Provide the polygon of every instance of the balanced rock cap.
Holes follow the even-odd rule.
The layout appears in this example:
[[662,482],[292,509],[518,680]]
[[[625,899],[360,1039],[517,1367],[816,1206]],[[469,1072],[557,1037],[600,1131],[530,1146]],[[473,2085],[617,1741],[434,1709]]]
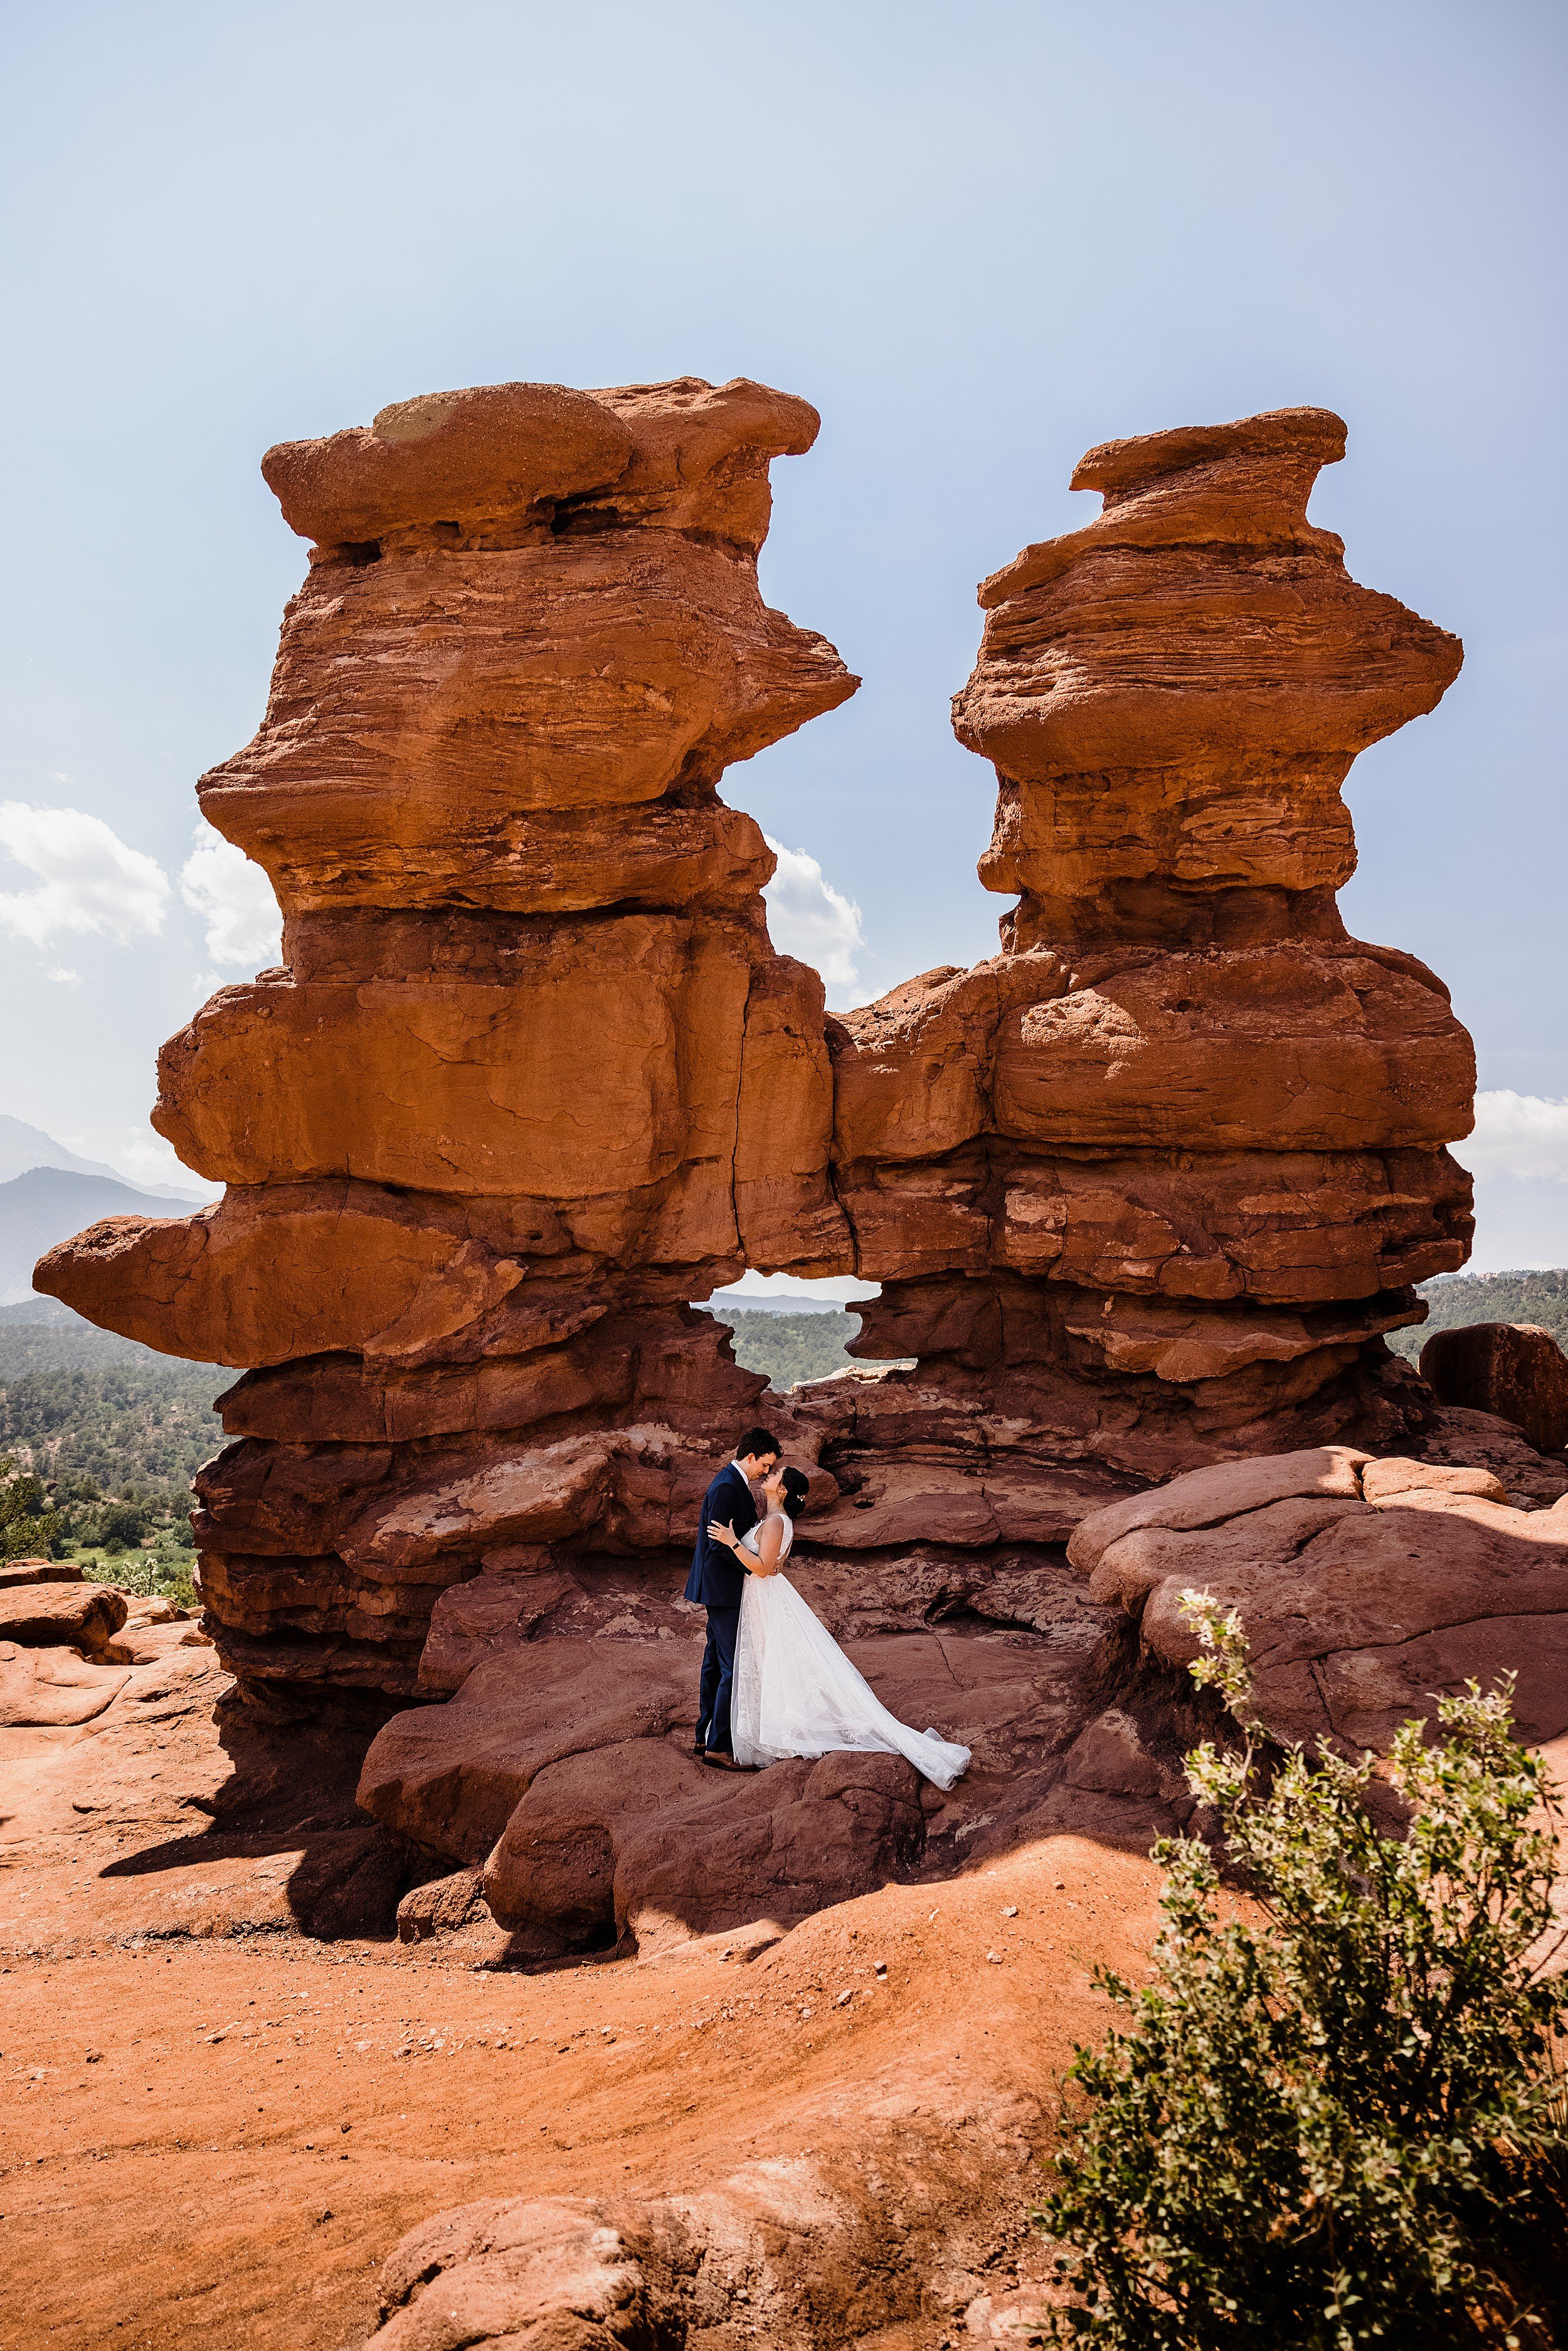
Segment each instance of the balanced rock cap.
[[1339,537],[1308,523],[1305,508],[1319,470],[1345,454],[1346,426],[1332,411],[1298,407],[1222,424],[1180,428],[1099,444],[1086,453],[1071,477],[1071,487],[1103,491],[1103,511],[1082,528],[1026,548],[1014,560],[981,582],[977,600],[988,611],[1060,577],[1083,554],[1110,549],[1218,545],[1265,550],[1314,553],[1336,561],[1344,554]]
[[266,453],[261,469],[292,529],[320,543],[363,543],[402,525],[513,511],[581,493],[613,480],[624,471],[632,455],[632,436],[618,418],[587,392],[558,385],[510,383],[421,396],[381,410],[371,426],[349,428],[324,439],[279,444]]
[[[702,522],[701,513],[658,514],[674,493],[685,507],[709,477],[740,455],[743,471],[763,476],[771,456],[806,452],[816,437],[821,419],[809,402],[741,378],[717,388],[688,377],[664,383],[586,392],[552,384],[514,383],[427,394],[383,408],[368,427],[353,427],[322,439],[278,444],[263,457],[262,472],[295,532],[325,546],[363,545],[409,525],[516,517],[557,500],[607,500],[612,491],[632,493],[627,520],[664,519],[674,527]],[[760,542],[748,514],[744,537]]]
[[1337,413],[1311,406],[1273,411],[1219,425],[1178,428],[1108,442],[1085,452],[1069,483],[1072,490],[1095,489],[1104,492],[1108,504],[1156,478],[1237,456],[1305,455],[1318,467],[1344,458],[1348,428]]

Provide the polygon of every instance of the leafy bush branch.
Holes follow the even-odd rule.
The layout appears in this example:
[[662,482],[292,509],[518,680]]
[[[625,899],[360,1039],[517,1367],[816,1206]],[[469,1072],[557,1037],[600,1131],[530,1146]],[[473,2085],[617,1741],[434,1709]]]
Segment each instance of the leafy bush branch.
[[[1058,2185],[1040,2214],[1074,2301],[1053,2319],[1059,2340],[1145,2351],[1350,2351],[1356,2346],[1543,2347],[1568,2342],[1568,2147],[1560,2062],[1568,1987],[1552,1970],[1561,1941],[1552,1907],[1555,1798],[1540,1763],[1511,1735],[1511,1687],[1441,1699],[1434,1736],[1417,1720],[1401,1728],[1386,1762],[1280,1746],[1257,1719],[1242,1625],[1209,1595],[1188,1591],[1182,1604],[1204,1646],[1192,1676],[1221,1696],[1242,1733],[1234,1749],[1204,1742],[1186,1758],[1188,1784],[1218,1824],[1216,1844],[1243,1897],[1226,1904],[1215,1851],[1192,1836],[1161,1841],[1154,1855],[1167,1871],[1151,1985],[1138,1991],[1103,1970],[1098,1980],[1133,2020],[1096,2051],[1080,2051],[1070,2074],[1086,2102],[1058,2159]],[[1391,1792],[1405,1825],[1389,1834],[1367,1807],[1375,1780]]]

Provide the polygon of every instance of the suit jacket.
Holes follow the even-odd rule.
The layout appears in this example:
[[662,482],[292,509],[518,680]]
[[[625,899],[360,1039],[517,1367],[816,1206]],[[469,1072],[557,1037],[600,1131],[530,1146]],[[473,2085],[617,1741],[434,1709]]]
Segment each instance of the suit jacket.
[[714,1479],[704,1498],[692,1563],[685,1591],[686,1600],[712,1608],[739,1608],[747,1572],[737,1563],[728,1547],[710,1540],[706,1531],[710,1520],[731,1525],[739,1538],[758,1524],[759,1513],[746,1479],[737,1466],[731,1462]]

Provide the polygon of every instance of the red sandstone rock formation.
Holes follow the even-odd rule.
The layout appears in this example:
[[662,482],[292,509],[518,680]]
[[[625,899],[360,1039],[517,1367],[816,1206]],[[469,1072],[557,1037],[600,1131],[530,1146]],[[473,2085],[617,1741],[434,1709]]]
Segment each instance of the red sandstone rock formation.
[[[770,863],[757,827],[717,799],[721,771],[853,691],[833,650],[761,604],[756,578],[771,457],[810,446],[814,413],[759,386],[688,381],[599,393],[512,385],[402,403],[361,430],[270,452],[264,471],[312,552],[256,740],[200,785],[205,812],[270,873],[285,912],[285,966],[219,994],[163,1051],[157,1123],[193,1167],[229,1186],[220,1207],[169,1222],[111,1218],[44,1260],[38,1285],[153,1345],[246,1369],[222,1403],[233,1445],[200,1478],[202,1576],[211,1622],[248,1692],[456,1698],[384,1733],[364,1797],[388,1823],[477,1866],[517,1804],[597,1806],[597,1834],[631,1853],[616,1919],[637,1909],[635,1803],[648,1740],[687,1727],[695,1668],[670,1596],[713,1458],[756,1412],[762,1385],[687,1301],[750,1266],[881,1280],[861,1352],[919,1359],[915,1371],[848,1375],[769,1410],[818,1477],[800,1564],[890,1705],[917,1712],[948,1689],[994,1821],[1040,1799],[1115,1677],[1099,1622],[1059,1687],[1044,1656],[1079,1619],[1052,1553],[1085,1514],[1193,1463],[1314,1443],[1435,1444],[1430,1399],[1379,1336],[1420,1314],[1411,1285],[1464,1258],[1469,1183],[1443,1146],[1469,1128],[1472,1061],[1439,983],[1410,956],[1349,940],[1333,902],[1354,861],[1340,786],[1357,750],[1434,704],[1458,667],[1456,641],[1346,577],[1338,541],[1304,519],[1314,473],[1343,449],[1338,420],[1305,410],[1096,450],[1073,478],[1105,494],[1103,515],[988,581],[986,640],[956,724],[1001,778],[988,884],[1019,895],[994,961],[925,974],[861,1013],[828,1020],[816,975],[770,949],[758,893]],[[571,1642],[592,1638],[603,1691],[643,1690],[637,1725],[578,1688]],[[579,1789],[532,1788],[572,1754],[615,1746]],[[985,1643],[1033,1644],[1030,1675],[1009,1681]],[[1080,1754],[1076,1785],[1092,1792],[1109,1767]],[[437,1819],[430,1784],[465,1792]]]
[[954,705],[958,738],[998,766],[998,817],[981,879],[1019,901],[1002,922],[1003,955],[970,971],[934,970],[834,1025],[836,1178],[862,1274],[884,1282],[858,1343],[863,1353],[922,1358],[865,1401],[834,1466],[898,1452],[900,1415],[912,1442],[986,1459],[1093,1458],[1140,1476],[1346,1433],[1383,1443],[1420,1424],[1421,1393],[1378,1336],[1421,1315],[1410,1285],[1463,1261],[1470,1235],[1469,1180],[1444,1148],[1471,1126],[1473,1056],[1439,980],[1409,956],[1348,938],[1333,898],[1355,862],[1341,787],[1356,751],[1433,706],[1460,665],[1458,642],[1345,574],[1341,541],[1305,520],[1316,471],[1343,455],[1344,426],[1324,411],[1301,410],[1106,445],[1082,461],[1072,486],[1103,491],[1104,512],[1082,530],[1030,549],[981,586],[986,631],[975,674]]
[[1489,1323],[1437,1332],[1422,1347],[1419,1373],[1446,1405],[1494,1415],[1518,1426],[1531,1445],[1544,1452],[1561,1453],[1568,1442],[1568,1360],[1551,1332],[1539,1325]]
[[770,947],[759,893],[773,863],[756,825],[717,799],[722,770],[847,698],[857,684],[825,641],[763,605],[756,581],[773,456],[809,449],[819,422],[808,404],[753,384],[684,381],[594,393],[522,384],[434,396],[383,411],[371,427],[270,451],[263,468],[294,528],[314,541],[307,581],[287,610],[268,709],[256,740],[199,786],[209,819],[269,872],[285,914],[284,967],[221,991],[163,1050],[156,1123],[192,1166],[229,1186],[222,1205],[183,1220],[110,1219],[49,1257],[38,1280],[90,1316],[164,1349],[246,1370],[223,1404],[235,1445],[200,1480],[204,1591],[227,1654],[250,1683],[412,1692],[434,1596],[500,1547],[579,1538],[615,1554],[682,1541],[709,1471],[765,1384],[735,1366],[723,1332],[685,1304],[753,1264],[837,1272],[849,1261],[848,1230],[827,1176],[832,1101],[820,979]]
[[1401,1722],[1431,1714],[1434,1696],[1517,1675],[1512,1703],[1521,1738],[1543,1746],[1568,1734],[1568,1503],[1521,1510],[1490,1473],[1333,1447],[1197,1471],[1082,1520],[1068,1548],[1097,1603],[1120,1605],[1138,1621],[1145,1655],[1178,1669],[1198,1656],[1198,1644],[1180,1608],[1183,1590],[1201,1588],[1239,1612],[1251,1650],[1259,1719],[1279,1740],[1386,1754]]

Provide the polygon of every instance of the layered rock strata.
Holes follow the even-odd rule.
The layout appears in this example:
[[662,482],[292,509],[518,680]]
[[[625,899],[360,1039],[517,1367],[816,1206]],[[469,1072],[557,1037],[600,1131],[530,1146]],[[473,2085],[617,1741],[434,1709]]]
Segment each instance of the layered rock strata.
[[1248,1455],[1352,1432],[1375,1445],[1421,1426],[1429,1400],[1386,1353],[1380,1333],[1421,1318],[1412,1285],[1463,1262],[1470,1238],[1469,1181],[1445,1147],[1470,1128],[1474,1059],[1440,981],[1410,956],[1349,938],[1333,900],[1355,862],[1342,786],[1356,752],[1434,706],[1461,663],[1458,641],[1346,575],[1341,540],[1305,519],[1316,472],[1343,454],[1344,426],[1325,411],[1292,410],[1223,426],[1154,434],[1090,451],[1071,484],[1103,493],[1103,512],[1083,528],[1028,549],[980,587],[986,629],[975,673],[954,704],[958,739],[997,766],[996,834],[979,869],[988,888],[1016,894],[994,962],[932,971],[834,1024],[835,1176],[862,1275],[883,1282],[858,1344],[868,1356],[918,1356],[920,1369],[861,1399],[836,1467],[896,1453],[900,1437],[956,1459],[1051,1453],[1153,1479],[1228,1452]]
[[[163,1050],[156,1123],[191,1166],[229,1186],[219,1208],[166,1222],[111,1218],[44,1260],[37,1284],[152,1345],[245,1370],[221,1404],[231,1446],[198,1479],[203,1589],[225,1655],[253,1698],[455,1698],[444,1730],[417,1718],[389,1735],[366,1793],[386,1822],[476,1867],[553,1752],[537,1671],[574,1688],[579,1639],[643,1689],[637,1742],[688,1729],[695,1671],[673,1593],[706,1478],[763,1393],[692,1301],[750,1267],[878,1280],[859,1352],[916,1368],[846,1375],[767,1407],[816,1487],[800,1545],[838,1624],[892,1645],[863,1661],[902,1710],[950,1692],[995,1817],[1053,1780],[1105,1685],[1098,1666],[1062,1685],[995,1646],[1048,1647],[1074,1614],[1059,1550],[1082,1517],[1196,1463],[1343,1440],[1371,1449],[1437,1443],[1432,1400],[1380,1335],[1421,1315],[1412,1285],[1464,1259],[1469,1182],[1444,1147],[1470,1125],[1471,1053],[1439,982],[1410,956],[1349,939],[1333,904],[1354,854],[1340,789],[1356,751],[1434,705],[1459,665],[1456,641],[1345,575],[1339,541],[1305,519],[1312,478],[1344,445],[1338,420],[1308,409],[1097,449],[1073,478],[1105,497],[1098,520],[1026,553],[982,588],[986,636],[956,724],[1000,779],[987,885],[1019,895],[991,962],[927,972],[862,1012],[829,1019],[816,975],[770,947],[759,893],[771,862],[757,826],[717,799],[721,772],[854,690],[833,649],[763,605],[756,584],[771,458],[810,446],[815,413],[761,386],[687,381],[594,393],[516,384],[402,403],[366,428],[270,452],[263,470],[312,552],[256,739],[199,786],[206,814],[270,874],[284,912],[284,966],[217,995]],[[508,1765],[459,1826],[430,1819],[423,1793],[498,1708]],[[637,1841],[627,1797],[648,1761],[630,1750],[591,1783],[602,1836]],[[624,1708],[591,1723],[562,1698],[573,1754],[627,1738]],[[460,1626],[499,1625],[497,1664]]]
[[1568,1735],[1568,1500],[1545,1509],[1518,1509],[1506,1486],[1485,1468],[1368,1455],[1343,1446],[1203,1469],[1083,1520],[1068,1547],[1096,1603],[1123,1607],[1137,1624],[1144,1657],[1180,1671],[1200,1653],[1180,1602],[1184,1590],[1201,1588],[1238,1613],[1250,1649],[1259,1719],[1280,1742],[1327,1747],[1353,1759],[1366,1750],[1386,1755],[1403,1721],[1431,1716],[1437,1698],[1511,1678],[1518,1735],[1532,1746],[1552,1749]]
[[771,949],[759,893],[774,862],[756,825],[716,797],[722,770],[846,699],[857,684],[828,643],[764,605],[756,580],[773,457],[809,449],[819,423],[808,403],[745,381],[716,388],[691,380],[593,393],[525,384],[438,395],[383,410],[371,426],[270,451],[263,469],[294,529],[312,541],[308,577],[287,609],[267,710],[256,739],[198,787],[206,816],[269,873],[284,914],[284,965],[215,996],[162,1051],[155,1123],[193,1168],[229,1187],[220,1207],[181,1220],[110,1219],[45,1261],[38,1280],[90,1316],[165,1350],[243,1369],[221,1406],[234,1444],[198,1480],[202,1583],[211,1621],[246,1687],[412,1693],[434,1596],[498,1551],[570,1538],[635,1554],[686,1536],[697,1497],[765,1384],[734,1366],[723,1332],[686,1305],[751,1265],[839,1272],[851,1244],[827,1175],[832,1093],[818,976]]

